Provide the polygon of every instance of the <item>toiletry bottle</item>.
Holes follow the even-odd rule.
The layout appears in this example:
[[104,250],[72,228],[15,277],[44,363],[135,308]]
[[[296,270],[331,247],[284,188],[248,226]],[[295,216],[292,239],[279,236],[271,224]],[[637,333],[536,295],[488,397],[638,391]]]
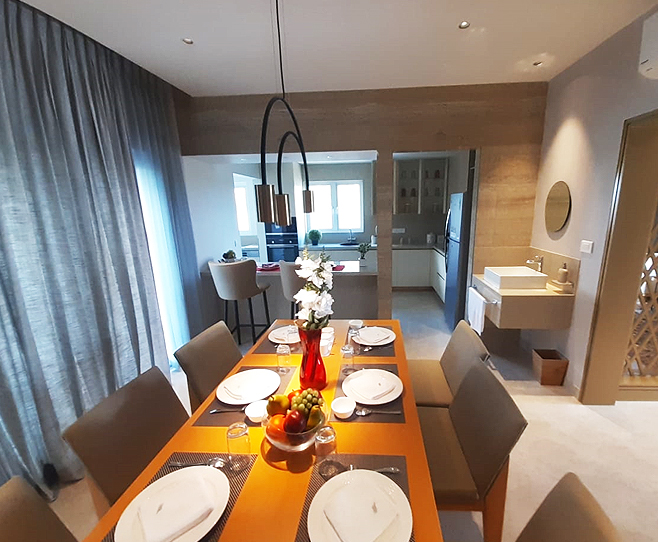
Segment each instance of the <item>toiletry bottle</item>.
[[568,264],[564,263],[562,268],[559,268],[557,274],[557,282],[562,283],[566,283],[568,278],[568,272],[567,265]]

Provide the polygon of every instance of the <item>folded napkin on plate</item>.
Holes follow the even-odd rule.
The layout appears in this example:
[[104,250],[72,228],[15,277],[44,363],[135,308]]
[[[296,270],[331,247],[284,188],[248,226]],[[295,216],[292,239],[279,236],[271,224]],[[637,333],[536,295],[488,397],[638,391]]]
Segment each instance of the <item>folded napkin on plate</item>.
[[173,481],[168,485],[164,487],[155,495],[148,499],[139,507],[138,514],[144,537],[145,542],[171,542],[205,520],[214,509],[214,502],[206,483],[202,477],[197,474],[185,479]]
[[365,369],[351,380],[351,387],[353,391],[365,398],[371,400],[376,400],[384,396],[394,389],[394,383],[381,375]]
[[323,512],[341,542],[374,542],[390,529],[394,528],[394,523],[398,515],[393,504],[388,496],[379,488],[370,484],[359,487],[359,491],[347,484],[334,492],[325,506]]
[[277,341],[294,342],[299,342],[300,338],[297,329],[290,331],[287,325],[273,330],[272,334],[272,338]]
[[375,343],[380,342],[390,337],[390,332],[386,329],[375,327],[368,327],[362,328],[359,332],[359,336],[365,341],[371,343]]
[[238,400],[243,398],[241,391],[242,387],[242,382],[232,382],[228,384],[224,384],[223,387],[226,393],[233,398]]

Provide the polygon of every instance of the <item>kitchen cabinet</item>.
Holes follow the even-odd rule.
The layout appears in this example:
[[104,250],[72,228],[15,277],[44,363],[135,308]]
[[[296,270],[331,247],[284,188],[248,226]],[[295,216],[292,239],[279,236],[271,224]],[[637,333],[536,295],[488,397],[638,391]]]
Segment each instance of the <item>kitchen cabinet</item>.
[[447,200],[448,158],[432,158],[430,159],[413,159],[395,160],[394,189],[394,214],[433,214],[440,215],[446,213]]
[[393,287],[411,287],[426,288],[431,286],[430,279],[430,266],[432,249],[394,249],[392,253],[392,283]]
[[430,281],[431,285],[441,300],[445,303],[446,272],[446,266],[444,254],[435,249],[431,251],[430,268]]

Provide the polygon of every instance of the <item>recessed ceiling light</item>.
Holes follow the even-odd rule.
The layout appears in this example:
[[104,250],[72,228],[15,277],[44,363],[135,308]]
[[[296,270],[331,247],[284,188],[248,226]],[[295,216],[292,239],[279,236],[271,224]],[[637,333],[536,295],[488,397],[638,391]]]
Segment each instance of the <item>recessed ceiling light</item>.
[[193,39],[189,38],[182,38],[183,43],[187,44],[188,45],[192,45],[194,43]]
[[541,61],[535,61],[534,63],[533,61],[533,66],[538,67],[539,67],[544,63]]
[[470,27],[470,23],[467,21],[463,21],[458,25],[459,29],[466,29]]

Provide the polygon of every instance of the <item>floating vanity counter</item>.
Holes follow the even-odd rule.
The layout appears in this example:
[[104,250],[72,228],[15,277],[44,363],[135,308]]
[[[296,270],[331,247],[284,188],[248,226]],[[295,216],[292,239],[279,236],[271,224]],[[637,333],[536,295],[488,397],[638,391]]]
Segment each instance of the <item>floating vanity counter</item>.
[[477,290],[487,301],[485,315],[500,329],[564,329],[570,327],[575,296],[573,293],[563,293],[549,282],[545,288],[499,288],[487,280],[487,275],[473,275],[473,285]]

